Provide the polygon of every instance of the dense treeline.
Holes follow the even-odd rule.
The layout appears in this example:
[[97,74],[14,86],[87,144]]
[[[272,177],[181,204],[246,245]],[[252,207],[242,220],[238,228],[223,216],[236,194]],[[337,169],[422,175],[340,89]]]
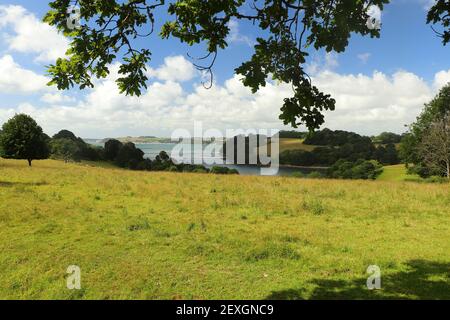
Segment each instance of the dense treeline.
[[308,134],[304,141],[305,145],[317,146],[312,151],[300,150],[288,150],[281,153],[280,158],[280,163],[284,165],[289,165],[311,167],[328,167],[327,171],[320,173],[314,173],[311,177],[325,177],[339,179],[376,179],[383,171],[382,165],[395,165],[401,163],[399,155],[395,144],[401,140],[402,136],[391,133],[383,133],[376,137],[371,138],[362,136],[352,132],[342,131],[333,131],[328,129]]
[[[280,164],[305,167],[324,167],[329,169],[313,173],[311,177],[324,177],[348,179],[375,179],[382,171],[382,166],[399,164],[400,160],[396,145],[401,136],[391,133],[383,133],[377,137],[365,137],[352,132],[340,131],[326,129],[312,133],[305,133],[294,131],[282,131],[279,139],[304,139],[304,144],[316,146],[311,151],[296,149],[283,151],[280,155]],[[250,159],[258,159],[257,164],[260,164],[259,151],[262,143],[256,139],[260,136],[238,136],[227,140],[223,147],[224,158],[232,163],[238,164],[236,152],[233,157],[226,154],[226,146],[233,145],[235,152],[239,143],[245,145],[245,163],[239,164],[251,164]],[[261,137],[263,142],[270,144],[271,138]],[[250,147],[251,140],[257,147]]]
[[289,131],[280,131],[279,136],[280,139],[304,139],[306,138],[308,134],[307,132]]
[[357,134],[352,132],[342,131],[333,131],[329,129],[326,129],[309,134],[304,141],[304,144],[308,145],[321,146],[329,146],[336,147],[334,146],[352,145],[359,144],[363,145],[367,145],[372,144],[371,138],[367,137],[363,137]]
[[42,128],[28,115],[20,114],[14,117],[4,124],[0,133],[0,156],[6,158],[27,160],[30,166],[33,160],[37,160],[50,158],[60,160],[67,162],[94,161],[106,161],[114,163],[118,167],[134,170],[149,171],[189,172],[202,173],[225,174],[238,174],[238,171],[226,168],[218,167],[214,167],[211,169],[198,165],[176,164],[166,152],[161,152],[154,160],[146,159],[143,151],[139,149],[131,142],[124,144],[117,140],[112,139],[107,141],[104,147],[94,146],[87,144],[84,140],[67,130],[60,131],[51,138],[43,132]]
[[321,179],[325,178],[330,179],[347,179],[370,180],[375,180],[383,171],[383,166],[378,162],[374,160],[368,161],[369,160],[361,160],[363,159],[353,162],[343,160],[339,160],[332,166],[325,170],[315,171],[308,174],[307,175],[299,172],[293,174],[294,177],[302,178],[317,179]]
[[425,105],[423,112],[411,126],[409,132],[403,137],[400,149],[400,154],[407,166],[410,174],[417,174],[423,178],[428,178],[433,176],[450,178],[450,83],[447,86],[443,87],[439,93],[432,101]]
[[351,162],[343,160],[338,161],[329,169],[327,173],[329,178],[340,179],[352,179],[375,180],[383,171],[383,167],[379,162],[372,160],[373,161],[362,160],[362,159],[355,162]]
[[144,158],[144,152],[136,147],[133,143],[129,142],[124,144],[118,140],[110,139],[105,144],[104,152],[105,160],[112,161],[119,167],[133,170],[148,171],[158,171],[181,172],[203,173],[224,174],[238,174],[238,171],[226,168],[216,167],[209,169],[202,165],[176,164],[164,150],[153,160],[147,159]]
[[[228,139],[223,143],[221,151],[223,158],[227,163],[231,163],[239,165],[253,165],[260,164],[261,162],[259,151],[259,147],[265,146],[270,143],[270,139],[264,135],[251,135],[247,136],[239,135],[232,138]],[[245,159],[241,159],[240,151],[244,151]],[[231,150],[234,154],[228,154],[226,153]],[[245,150],[238,150],[242,147]]]
[[384,165],[395,165],[400,163],[398,152],[396,147],[392,142],[385,145],[376,145],[371,138],[361,136],[355,133],[343,131],[333,131],[326,129],[310,134],[304,141],[305,144],[318,146],[313,151],[297,150],[289,150],[280,154],[280,163],[285,165],[306,166],[321,166],[328,167],[334,165],[337,161],[342,160],[353,163],[359,160],[375,160]]
[[53,136],[49,143],[51,152],[51,158],[63,160],[67,162],[70,161],[82,161],[80,160],[96,161],[103,160],[104,156],[103,148],[95,147],[84,142],[81,138],[77,137],[71,132],[67,130],[63,130]]
[[384,132],[377,136],[372,138],[373,142],[377,144],[381,144],[385,145],[390,144],[397,144],[401,143],[402,140],[405,135],[406,134],[401,135],[389,132]]

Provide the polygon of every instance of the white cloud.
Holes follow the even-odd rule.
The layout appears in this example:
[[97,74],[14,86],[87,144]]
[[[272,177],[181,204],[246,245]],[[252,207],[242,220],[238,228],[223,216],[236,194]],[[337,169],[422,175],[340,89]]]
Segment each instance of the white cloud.
[[46,84],[48,83],[49,79],[44,76],[36,74],[32,71],[25,69],[18,65],[10,55],[6,55],[0,58],[0,92],[3,93],[16,94],[27,93],[31,93],[44,90],[49,90]]
[[313,58],[310,63],[306,64],[305,69],[306,72],[310,75],[314,75],[327,70],[332,70],[338,67],[339,65],[339,57],[337,53],[335,52],[329,52],[322,56],[317,55],[313,56]]
[[64,95],[58,92],[56,93],[47,93],[42,96],[40,100],[46,103],[50,104],[54,104],[67,103],[76,101],[74,98]]
[[333,52],[329,52],[331,53],[326,53],[325,58],[325,67],[327,70],[337,68],[339,65],[338,57],[337,53]]
[[251,47],[255,45],[255,41],[254,41],[247,36],[241,34],[238,20],[234,19],[231,19],[228,24],[228,26],[230,30],[230,32],[227,38],[227,42],[232,43],[244,43]]
[[378,21],[382,21],[382,13],[381,8],[375,5],[371,5],[368,9],[367,14],[371,17]]
[[327,118],[326,126],[337,129],[344,129],[369,134],[374,134],[383,131],[393,131],[399,133],[405,131],[404,125],[412,123],[422,110],[424,103],[428,102],[436,92],[434,88],[416,75],[405,71],[400,71],[390,76],[379,72],[374,72],[372,76],[360,75],[341,75],[333,72],[325,71],[316,76],[313,80],[315,84],[324,91],[331,94],[337,100],[336,111],[327,113]]
[[37,55],[36,62],[54,62],[57,58],[65,55],[69,42],[65,37],[58,33],[56,29],[41,21],[34,15],[21,6],[15,5],[0,5],[0,30],[8,46],[8,50],[24,53],[32,53]]
[[155,78],[159,80],[170,81],[182,81],[182,82],[191,80],[198,74],[193,64],[186,59],[182,56],[173,56],[171,57],[166,57],[162,66],[157,69],[149,69],[148,73],[151,78]]
[[[78,135],[97,138],[125,135],[170,135],[173,130],[179,128],[191,129],[194,121],[203,121],[205,129],[216,128],[223,131],[228,128],[253,128],[257,129],[272,128],[285,129],[278,118],[283,99],[293,94],[290,86],[269,83],[257,93],[253,95],[249,89],[244,87],[237,76],[228,80],[222,85],[215,85],[210,91],[197,84],[192,92],[186,92],[177,81],[158,81],[151,84],[148,90],[140,97],[127,97],[118,93],[113,72],[110,78],[100,81],[95,88],[82,100],[75,105],[68,106],[64,103],[39,106],[24,104],[17,107],[14,111],[26,112],[35,117],[48,133],[52,134],[64,128],[72,130]],[[376,72],[371,75],[344,75],[329,71],[322,71],[313,77],[314,84],[337,100],[337,111],[326,113],[326,127],[354,131],[364,134],[374,134],[384,131],[404,132],[404,124],[412,123],[425,104],[436,94],[435,84],[428,84],[421,78],[410,72],[400,71],[392,75]],[[13,113],[12,109],[0,110],[0,122]],[[437,82],[450,74],[450,70],[436,75]]]
[[363,54],[358,54],[357,57],[363,64],[366,64],[370,58],[371,57],[371,53],[361,53]]
[[[49,90],[38,102],[23,103],[14,108],[4,109],[0,108],[0,123],[6,120],[16,112],[25,112],[35,117],[48,133],[52,134],[64,128],[74,131],[78,135],[86,137],[106,137],[126,135],[162,135],[169,136],[174,129],[181,128],[191,129],[194,121],[203,121],[205,127],[223,130],[230,128],[273,128],[286,129],[278,118],[283,99],[292,95],[292,88],[288,85],[278,85],[270,82],[255,95],[243,85],[237,76],[227,80],[223,85],[216,84],[208,91],[200,84],[194,85],[193,90],[185,91],[181,82],[200,78],[199,74],[188,60],[181,56],[168,57],[160,67],[150,71],[153,81],[141,97],[129,97],[119,94],[115,81],[118,76],[119,63],[111,66],[111,73],[106,79],[96,80],[96,88],[85,91],[84,97],[77,101],[59,92],[52,92],[46,85],[48,79],[16,64],[10,55],[0,58],[0,92],[17,93],[28,93]],[[421,111],[424,103],[432,99],[438,89],[450,80],[450,70],[437,73],[433,83],[428,83],[413,73],[402,71],[389,75],[379,72],[368,75],[340,74],[332,70],[338,65],[337,55],[324,56],[322,66],[318,66],[312,76],[314,84],[323,91],[331,94],[337,100],[337,111],[326,113],[326,127],[354,131],[365,134],[374,134],[384,131],[404,132],[404,124],[411,123]]]
[[443,87],[449,83],[450,83],[450,70],[446,71],[441,71],[436,74],[434,80],[434,87],[437,91],[438,90]]

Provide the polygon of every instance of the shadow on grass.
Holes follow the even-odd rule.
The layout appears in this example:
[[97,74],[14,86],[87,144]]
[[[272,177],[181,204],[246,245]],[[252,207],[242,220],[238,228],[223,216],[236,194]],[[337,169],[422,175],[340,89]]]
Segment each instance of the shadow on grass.
[[330,299],[337,299],[341,300],[354,299],[418,299],[431,300],[450,299],[450,263],[444,263],[432,262],[421,260],[414,260],[407,263],[408,271],[382,276],[382,290],[369,291],[366,286],[367,278],[361,278],[353,280],[327,280],[321,279],[310,282],[316,288],[309,294],[303,289],[291,289],[274,292],[266,298],[270,300],[296,300],[311,299],[315,300]]
[[8,182],[0,181],[0,187],[15,187],[19,186],[24,187],[41,186],[48,185],[48,183],[44,182]]

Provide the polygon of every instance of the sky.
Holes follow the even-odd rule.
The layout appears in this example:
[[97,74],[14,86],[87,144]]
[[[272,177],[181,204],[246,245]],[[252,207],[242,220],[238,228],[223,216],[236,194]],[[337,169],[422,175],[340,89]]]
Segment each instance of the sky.
[[[204,129],[217,129],[225,133],[225,129],[275,129],[290,130],[278,119],[283,99],[292,95],[290,86],[270,83],[255,95],[243,86],[238,76],[234,75],[234,69],[250,57],[258,32],[252,25],[232,20],[230,25],[229,48],[219,53],[214,69],[214,86],[208,90],[202,85],[203,77],[193,66],[191,56],[203,56],[203,46],[192,48],[173,39],[161,41],[156,34],[139,44],[149,47],[153,54],[148,71],[149,78],[148,89],[141,97],[127,97],[119,94],[116,83],[118,64],[111,65],[111,76],[97,81],[94,89],[61,91],[47,85],[46,67],[64,54],[69,42],[53,28],[40,21],[48,9],[48,0],[0,0],[0,125],[17,113],[26,113],[35,118],[47,134],[52,135],[62,129],[67,129],[84,138],[97,138],[131,136],[170,136],[177,129],[193,130],[195,121],[202,122]],[[312,52],[306,68],[316,86],[337,100],[336,111],[326,113],[324,128],[353,131],[366,135],[374,135],[386,131],[401,133],[406,131],[405,125],[412,123],[420,113],[425,103],[431,100],[450,79],[449,46],[445,47],[426,22],[426,12],[434,0],[392,0],[382,13],[381,39],[373,39],[354,35],[345,53]]]

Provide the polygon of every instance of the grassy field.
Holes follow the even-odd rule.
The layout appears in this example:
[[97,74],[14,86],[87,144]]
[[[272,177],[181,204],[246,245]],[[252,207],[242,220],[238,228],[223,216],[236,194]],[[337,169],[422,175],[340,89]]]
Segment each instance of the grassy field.
[[[450,299],[450,185],[397,182],[383,182],[308,180],[285,178],[253,177],[131,172],[107,168],[97,168],[53,161],[36,161],[33,168],[28,168],[25,161],[0,160],[0,299],[287,299],[380,299],[404,298]],[[82,290],[69,291],[66,287],[66,270],[69,265],[79,265],[82,272]],[[382,291],[369,291],[366,287],[368,265],[378,265],[382,271]]]
[[303,143],[304,139],[291,139],[283,138],[285,139],[280,139],[280,152],[286,151],[289,150],[295,150],[312,151],[316,148],[315,146],[307,145]]
[[400,165],[389,166],[385,166],[384,169],[383,173],[379,176],[378,180],[381,181],[407,181],[408,179],[415,178],[419,178],[418,176],[408,175],[407,176],[407,171],[404,164],[400,164]]
[[[286,138],[281,138],[279,142],[279,152],[281,153],[285,151],[292,150],[301,150],[310,152],[314,150],[317,146],[308,145],[304,144],[304,139]],[[268,154],[271,155],[270,144],[269,142],[269,147],[265,146],[261,147],[262,151],[264,151],[268,150]]]

